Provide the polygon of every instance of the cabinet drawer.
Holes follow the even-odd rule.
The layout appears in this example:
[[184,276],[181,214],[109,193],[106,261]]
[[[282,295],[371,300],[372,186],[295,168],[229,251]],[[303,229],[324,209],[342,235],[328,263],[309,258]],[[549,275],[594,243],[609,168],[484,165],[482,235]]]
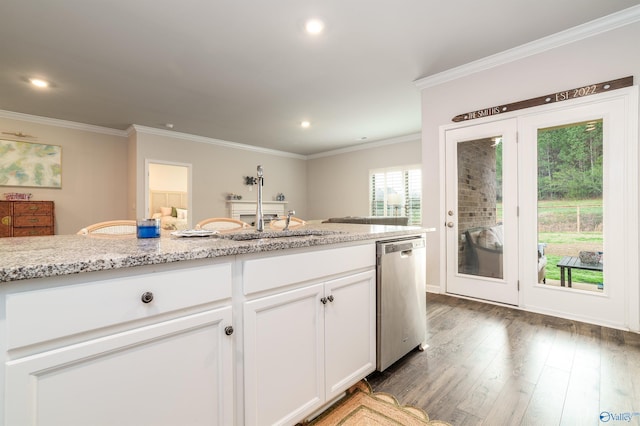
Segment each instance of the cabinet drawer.
[[9,215],[5,215],[4,216],[2,212],[0,212],[0,237],[10,237],[12,232],[11,221],[11,216]]
[[[186,308],[231,298],[231,264],[221,264],[179,269],[147,274],[88,282],[62,287],[30,291],[8,295],[6,304],[7,338],[7,347],[11,349],[140,319],[147,318]],[[153,300],[148,303],[141,301],[144,293],[153,293]]]
[[53,225],[41,227],[21,227],[13,229],[13,237],[39,236],[54,235]]
[[37,215],[31,215],[27,216],[14,216],[14,227],[28,227],[49,226],[53,225],[53,216]]
[[375,266],[376,258],[374,243],[357,246],[338,248],[286,255],[282,255],[246,261],[243,266],[244,291],[245,295],[306,281],[318,279],[359,269]]
[[53,202],[15,202],[13,206],[14,210],[14,216],[23,215],[52,215],[53,211]]

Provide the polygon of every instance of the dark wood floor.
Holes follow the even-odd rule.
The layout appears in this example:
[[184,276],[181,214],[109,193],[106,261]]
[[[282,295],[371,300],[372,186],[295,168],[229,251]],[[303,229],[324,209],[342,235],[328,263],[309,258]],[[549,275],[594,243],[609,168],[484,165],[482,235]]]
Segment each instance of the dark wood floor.
[[[616,330],[443,295],[427,294],[427,311],[428,347],[424,352],[413,351],[382,373],[373,373],[369,378],[373,390],[391,393],[403,404],[424,408],[431,418],[446,421],[455,426],[470,425],[574,425],[623,424],[640,425],[640,335]],[[600,414],[631,414],[631,421],[615,420],[600,423]]]

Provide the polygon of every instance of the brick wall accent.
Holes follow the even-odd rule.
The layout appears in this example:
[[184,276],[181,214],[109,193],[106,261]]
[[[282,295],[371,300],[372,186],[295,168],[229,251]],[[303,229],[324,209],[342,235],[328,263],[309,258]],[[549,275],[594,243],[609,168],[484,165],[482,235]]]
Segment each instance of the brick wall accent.
[[491,226],[496,224],[496,193],[497,189],[496,176],[496,150],[492,139],[483,139],[458,143],[457,155],[458,173],[458,229],[460,234],[458,239],[459,243],[459,260],[464,262],[464,245],[463,234],[468,229],[483,226]]

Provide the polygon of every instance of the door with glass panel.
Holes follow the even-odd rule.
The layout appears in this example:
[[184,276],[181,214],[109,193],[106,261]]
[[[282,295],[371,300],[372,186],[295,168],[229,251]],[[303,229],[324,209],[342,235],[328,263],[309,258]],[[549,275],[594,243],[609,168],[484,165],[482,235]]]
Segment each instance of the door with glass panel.
[[516,120],[512,119],[448,130],[445,135],[446,155],[446,221],[447,271],[446,292],[514,305],[518,305],[518,266],[517,167]]
[[[629,247],[637,247],[637,217],[629,224],[628,212],[638,212],[634,205],[637,194],[635,178],[628,180],[630,168],[637,168],[637,154],[630,153],[626,121],[626,102],[623,98],[609,99],[602,99],[519,118],[520,147],[519,173],[521,182],[521,263],[522,305],[537,311],[618,327],[625,327],[625,298],[629,291],[630,272],[627,267]],[[524,249],[538,247],[537,255]],[[540,268],[540,259],[545,262]]]

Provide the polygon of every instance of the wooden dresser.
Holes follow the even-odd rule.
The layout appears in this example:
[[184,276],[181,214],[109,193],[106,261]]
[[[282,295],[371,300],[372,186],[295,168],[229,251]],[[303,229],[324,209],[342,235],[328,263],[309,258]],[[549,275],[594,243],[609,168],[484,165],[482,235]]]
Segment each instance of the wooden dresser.
[[54,234],[54,201],[0,201],[0,237],[42,236]]

